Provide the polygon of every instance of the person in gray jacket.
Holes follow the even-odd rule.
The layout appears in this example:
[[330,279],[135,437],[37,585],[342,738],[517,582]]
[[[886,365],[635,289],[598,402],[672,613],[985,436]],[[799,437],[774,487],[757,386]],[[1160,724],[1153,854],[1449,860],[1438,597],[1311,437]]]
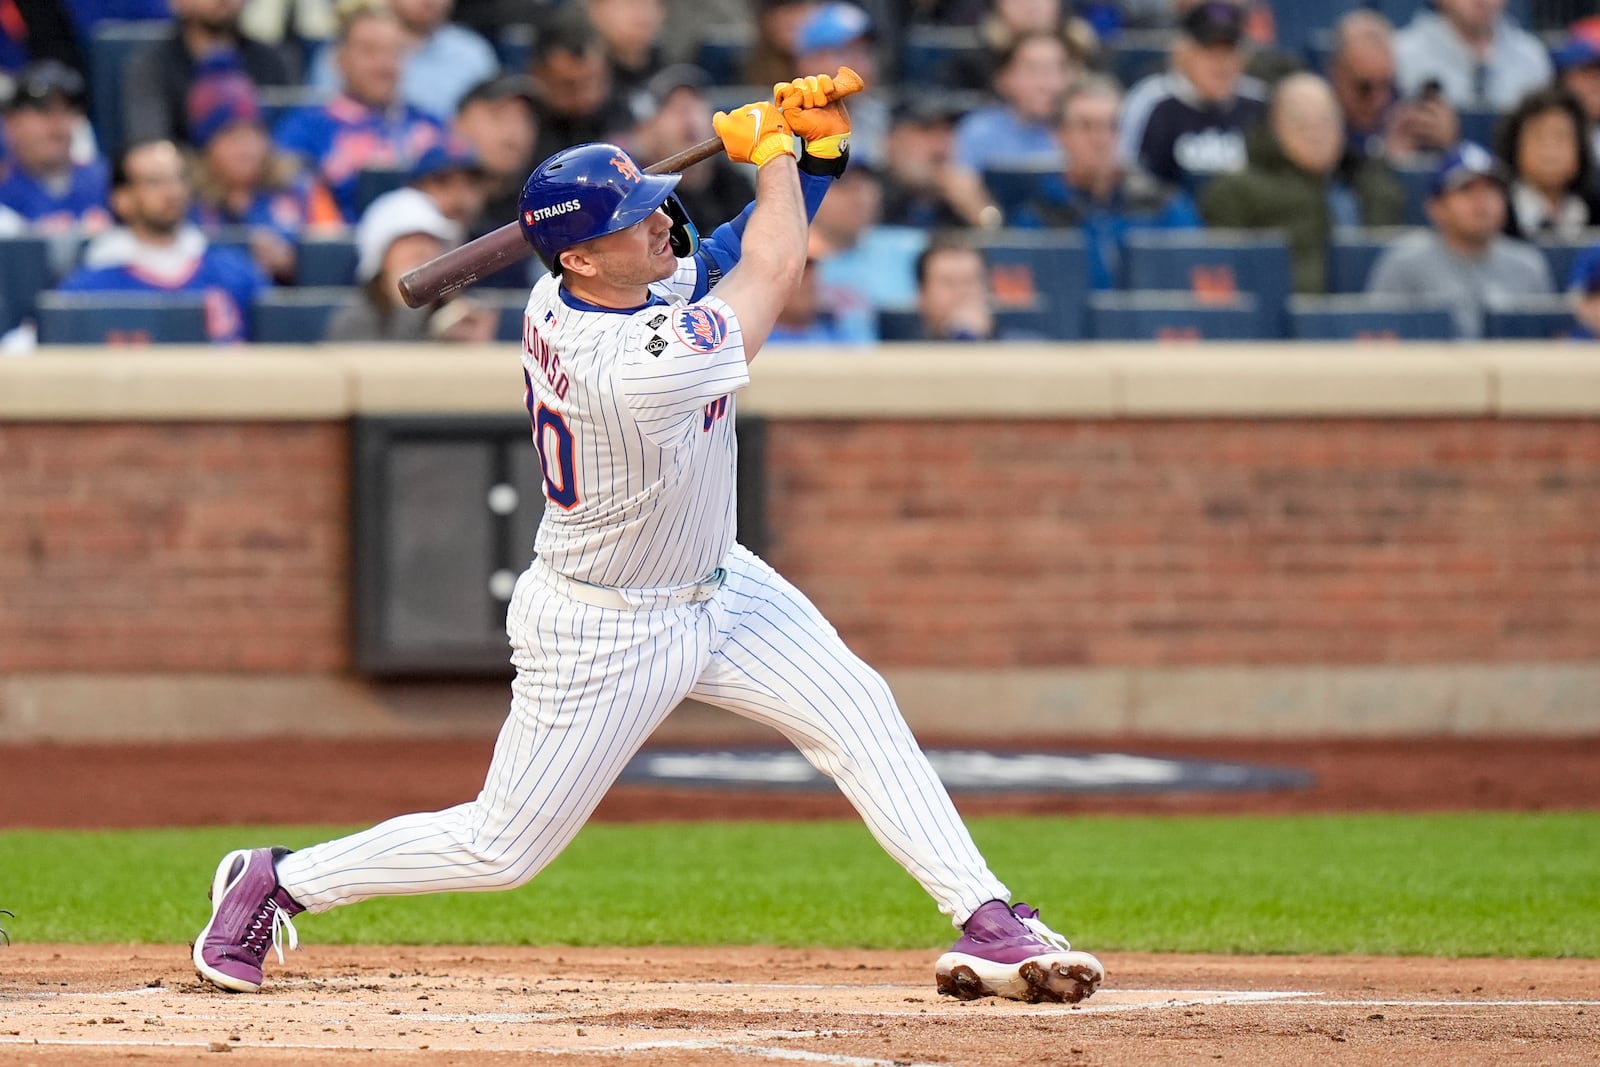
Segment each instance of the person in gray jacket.
[[1432,229],[1405,236],[1385,250],[1374,265],[1366,286],[1368,293],[1409,296],[1446,302],[1452,307],[1458,337],[1472,339],[1482,337],[1485,305],[1498,298],[1551,293],[1553,284],[1547,261],[1534,246],[1502,235],[1506,209],[1503,170],[1485,148],[1472,142],[1464,142],[1442,159],[1433,176],[1427,208]]
[[1527,93],[1548,84],[1554,74],[1549,54],[1541,41],[1505,15],[1506,0],[1434,0],[1432,9],[1422,9],[1396,34],[1394,48],[1399,86],[1405,99],[1415,99],[1429,83],[1436,82],[1445,100],[1456,109],[1508,111]]

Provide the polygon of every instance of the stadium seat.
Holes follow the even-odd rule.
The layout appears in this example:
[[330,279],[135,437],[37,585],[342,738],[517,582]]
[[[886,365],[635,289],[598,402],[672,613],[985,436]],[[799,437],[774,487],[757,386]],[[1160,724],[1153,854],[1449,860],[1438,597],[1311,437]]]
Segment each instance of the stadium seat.
[[1575,324],[1570,298],[1556,294],[1493,300],[1485,308],[1483,336],[1487,339],[1558,339],[1568,336]]
[[357,177],[357,199],[356,208],[358,213],[364,213],[373,200],[406,184],[409,174],[408,170],[401,168],[368,168],[362,170]]
[[121,79],[123,70],[131,56],[146,45],[166,37],[173,31],[168,20],[105,20],[96,24],[89,50],[90,118],[101,154],[110,160],[121,147],[123,136]]
[[301,286],[346,286],[355,284],[355,270],[357,262],[357,250],[352,238],[345,236],[304,236],[298,246],[296,281]]
[[1290,337],[1297,340],[1338,341],[1450,340],[1455,337],[1454,320],[1446,304],[1426,305],[1406,297],[1343,294],[1339,295],[1296,295],[1289,299]]
[[[23,320],[34,316],[38,294],[59,280],[58,265],[64,266],[65,257],[54,253],[51,245],[59,239],[36,236],[19,236],[0,240],[0,332],[13,328]],[[72,241],[75,248],[78,243],[74,237]]]
[[320,342],[325,337],[329,321],[340,307],[359,296],[360,290],[355,287],[280,287],[263,290],[254,301],[252,317],[252,340],[261,343],[287,344]]
[[1262,320],[1262,334],[1273,338],[1284,333],[1283,317],[1292,279],[1287,238],[1279,231],[1213,229],[1209,230],[1148,230],[1129,233],[1124,246],[1125,289],[1132,290],[1188,290],[1201,301],[1225,301],[1236,293],[1253,294]]
[[1590,229],[1585,231],[1583,236],[1574,241],[1540,241],[1535,244],[1544,255],[1549,265],[1556,289],[1565,289],[1570,285],[1574,265],[1580,256],[1592,250],[1600,250],[1600,229]]
[[521,74],[526,72],[531,58],[535,32],[532,26],[526,23],[511,23],[499,28],[495,34],[493,43],[501,69],[505,73]]
[[1494,133],[1502,114],[1496,110],[1463,109],[1458,112],[1461,139],[1474,142],[1492,151]]
[[952,63],[960,57],[981,55],[985,49],[975,27],[920,24],[907,27],[899,50],[900,75],[902,80],[926,81],[936,84],[947,83]]
[[1413,227],[1372,227],[1368,228],[1336,228],[1330,243],[1328,271],[1328,290],[1330,294],[1363,293],[1373,266],[1384,250],[1396,241],[1417,230]]
[[1426,212],[1426,204],[1433,175],[1433,168],[1417,166],[1393,168],[1399,179],[1404,193],[1403,223],[1408,226],[1425,226],[1429,224]]
[[753,43],[750,33],[745,27],[736,25],[721,26],[712,25],[703,27],[694,60],[709,76],[714,86],[743,83],[745,58]]
[[274,130],[286,115],[302,107],[319,103],[323,98],[323,93],[313,87],[296,85],[292,86],[264,86],[259,89],[259,101],[262,121],[268,130]]
[[1318,33],[1329,29],[1348,12],[1363,6],[1362,0],[1273,0],[1272,7],[1279,49],[1310,59],[1313,40]]
[[1045,179],[1060,172],[1060,168],[1053,166],[1021,165],[1012,167],[996,166],[987,168],[982,171],[982,181],[1005,219],[1011,220],[1020,208],[1035,196]]
[[475,286],[466,293],[474,301],[496,310],[498,316],[495,340],[506,342],[520,342],[522,338],[523,314],[527,304],[527,292],[508,289],[486,289]]
[[1085,336],[1082,296],[1089,291],[1086,245],[1080,233],[1055,230],[1026,230],[1004,229],[980,232],[974,239],[988,263],[996,311],[1026,311],[1038,313],[1038,324],[1046,338],[1071,341]]
[[39,343],[44,344],[141,345],[156,343],[207,343],[205,296],[196,293],[113,292],[45,292],[38,295],[37,310]]
[[[995,312],[995,323],[1000,339],[1004,341],[1035,341],[1048,339],[1048,311],[1041,309],[1008,309]],[[914,308],[893,308],[878,310],[879,340],[886,341],[923,341],[919,312]]]
[[1132,30],[1120,34],[1111,41],[1110,60],[1112,72],[1123,85],[1131,89],[1136,83],[1148,75],[1165,70],[1175,34],[1168,31]]
[[1091,336],[1097,340],[1128,341],[1187,342],[1206,340],[1262,340],[1270,337],[1263,329],[1258,300],[1249,293],[1238,293],[1226,299],[1203,299],[1188,291],[1124,291],[1091,293],[1087,301]]

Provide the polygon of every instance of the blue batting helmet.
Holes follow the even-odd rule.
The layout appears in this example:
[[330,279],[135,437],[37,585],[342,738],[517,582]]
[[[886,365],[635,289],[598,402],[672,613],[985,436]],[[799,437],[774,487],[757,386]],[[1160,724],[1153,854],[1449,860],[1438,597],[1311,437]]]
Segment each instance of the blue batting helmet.
[[671,245],[677,256],[693,255],[699,235],[673,191],[680,178],[678,174],[647,175],[622,147],[599,141],[566,149],[552,155],[534,170],[525,185],[519,203],[519,223],[523,235],[552,273],[559,273],[559,254],[568,247],[630,227],[662,208],[672,220]]

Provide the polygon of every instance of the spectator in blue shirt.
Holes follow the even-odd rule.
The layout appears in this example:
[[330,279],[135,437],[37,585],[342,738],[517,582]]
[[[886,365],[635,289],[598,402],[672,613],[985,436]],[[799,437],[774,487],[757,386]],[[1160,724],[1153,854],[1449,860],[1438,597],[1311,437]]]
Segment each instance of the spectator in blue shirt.
[[342,10],[336,61],[342,80],[342,91],[324,105],[302,108],[290,114],[277,127],[275,139],[280,148],[303,157],[331,194],[345,223],[354,223],[359,216],[359,178],[363,169],[411,168],[428,149],[443,142],[446,131],[439,121],[401,100],[399,88],[405,39],[403,29],[391,10],[378,0],[358,0]]
[[210,245],[202,232],[187,221],[191,193],[183,155],[171,141],[141,142],[122,150],[112,171],[112,206],[121,224],[93,240],[85,250],[83,265],[61,282],[61,291],[115,291],[199,292],[205,295],[207,332],[213,341],[240,342],[249,337],[249,312],[257,292],[269,283],[248,256],[238,250]]
[[97,233],[111,224],[107,208],[108,178],[103,160],[75,164],[72,155],[73,130],[84,116],[85,82],[77,72],[54,59],[33,62],[19,73],[4,109],[4,131],[9,153],[0,175],[0,206],[10,210],[29,231],[42,234]]
[[[439,120],[448,121],[469,89],[478,83],[499,73],[499,60],[492,46],[477,32],[449,21],[455,0],[392,0],[391,5],[406,40],[407,52],[400,81],[400,94],[405,103]],[[325,48],[318,54],[308,83],[329,93],[339,90],[341,79],[335,48]]]
[[1035,32],[1019,36],[1001,58],[994,87],[1002,103],[974,110],[962,118],[955,129],[953,150],[944,181],[946,197],[967,224],[991,227],[999,225],[1003,217],[982,181],[982,171],[994,165],[1060,167],[1063,153],[1054,133],[1061,101],[1077,69],[1066,45],[1056,34]]
[[1035,194],[1007,221],[1022,228],[1061,227],[1081,229],[1086,242],[1091,287],[1097,289],[1117,288],[1124,237],[1133,230],[1195,228],[1202,224],[1195,205],[1186,194],[1137,169],[1122,167],[1115,150],[1122,94],[1117,82],[1103,75],[1089,75],[1073,85],[1064,101],[1059,133],[1068,162],[1062,172],[1043,177]]

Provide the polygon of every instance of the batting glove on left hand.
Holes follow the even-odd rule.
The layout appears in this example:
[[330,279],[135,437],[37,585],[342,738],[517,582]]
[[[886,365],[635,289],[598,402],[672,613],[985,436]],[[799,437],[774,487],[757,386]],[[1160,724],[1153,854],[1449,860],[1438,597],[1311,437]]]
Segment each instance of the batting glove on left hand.
[[714,129],[723,142],[728,156],[733,162],[750,162],[759,167],[780,155],[796,156],[792,132],[781,112],[772,103],[760,101],[739,107],[731,112],[717,112],[713,117]]

